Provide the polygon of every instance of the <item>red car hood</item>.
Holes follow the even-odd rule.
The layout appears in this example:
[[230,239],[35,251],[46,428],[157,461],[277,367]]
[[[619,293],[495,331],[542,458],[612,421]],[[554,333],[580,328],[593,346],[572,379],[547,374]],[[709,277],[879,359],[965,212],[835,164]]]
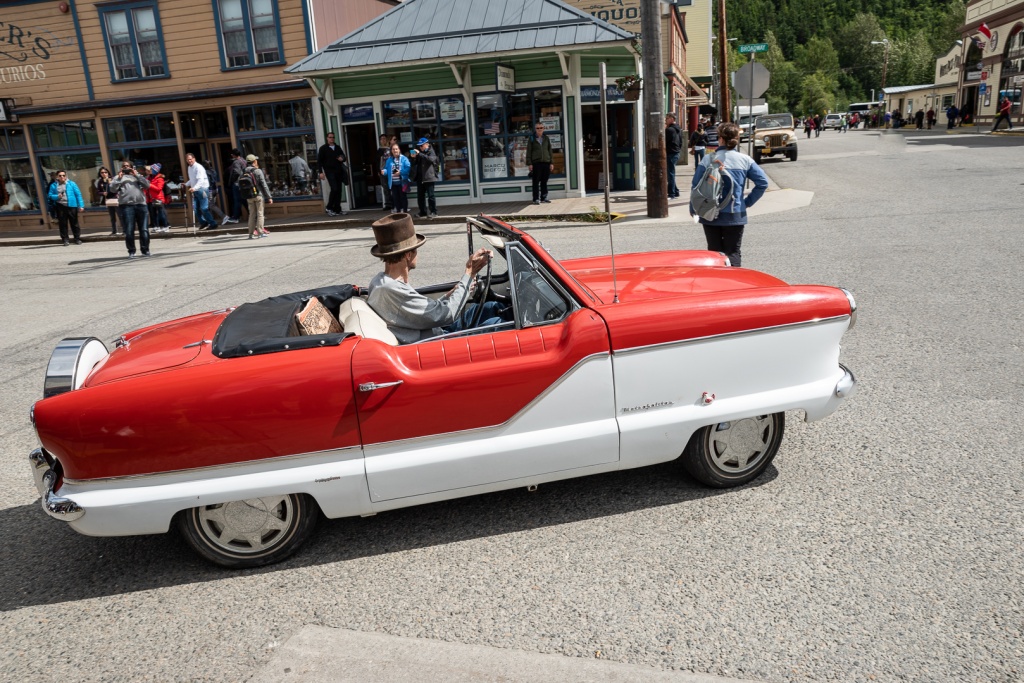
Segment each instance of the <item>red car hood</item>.
[[[674,253],[666,252],[644,265],[637,259],[616,257],[616,271],[619,301],[635,301],[763,287],[774,287],[787,285],[784,281],[761,272],[739,268],[701,264],[701,258],[686,259],[680,258],[674,263],[664,255]],[[562,265],[580,282],[588,288],[604,303],[610,303],[614,300],[612,271],[610,258],[565,261]],[[711,252],[688,252],[708,256]],[[687,252],[674,252],[681,255]]]
[[127,333],[123,337],[128,343],[115,349],[97,364],[83,386],[92,386],[127,377],[183,365],[195,359],[205,349],[209,355],[209,344],[196,344],[203,340],[211,340],[214,333],[226,315],[226,310],[192,316]]

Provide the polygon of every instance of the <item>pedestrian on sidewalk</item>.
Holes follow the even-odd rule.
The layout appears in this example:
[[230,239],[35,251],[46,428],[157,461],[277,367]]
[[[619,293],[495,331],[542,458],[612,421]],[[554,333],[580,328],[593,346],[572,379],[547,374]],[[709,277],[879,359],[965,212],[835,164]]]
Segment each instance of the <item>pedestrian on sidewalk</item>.
[[819,137],[822,129],[822,119],[819,113],[813,117],[814,130],[816,138]]
[[936,121],[936,112],[934,111],[934,107],[930,107],[926,115],[927,125],[927,129],[931,130]]
[[1008,130],[1013,130],[1013,125],[1010,116],[1012,108],[1012,104],[1008,97],[1004,96],[1001,101],[998,110],[998,115],[992,128],[992,132],[995,132],[998,128],[1001,122],[1005,119],[1008,125]]
[[924,124],[925,114],[923,109],[919,109],[915,114],[914,118],[915,122],[916,129],[920,130],[924,129]]
[[64,246],[69,246],[69,225],[75,244],[82,245],[78,218],[78,214],[85,211],[84,199],[80,189],[74,181],[68,178],[65,169],[57,172],[55,182],[49,187],[48,200],[54,208],[58,222],[60,235]]
[[807,138],[810,139],[812,135],[814,128],[814,122],[812,117],[808,116],[804,118],[804,131]]
[[683,146],[682,132],[676,122],[675,114],[669,113],[666,117],[666,129],[665,133],[666,155],[667,185],[667,194],[669,199],[678,198],[680,193],[676,183],[676,168]]
[[409,187],[409,177],[411,166],[409,159],[402,155],[400,145],[396,142],[391,145],[391,155],[387,160],[381,174],[385,179],[391,195],[392,213],[408,213],[408,201],[407,194]]
[[230,223],[238,223],[241,217],[242,208],[247,204],[238,189],[237,184],[246,165],[241,150],[237,148],[233,148],[230,153],[231,158],[231,162],[227,172],[227,183],[230,200],[229,215],[224,217],[222,225]]
[[947,129],[951,130],[955,127],[957,119],[959,115],[959,111],[955,104],[951,104],[946,110],[947,122]]
[[347,162],[347,157],[341,147],[336,144],[334,132],[326,134],[326,143],[319,148],[317,160],[320,179],[326,179],[330,187],[330,191],[326,207],[326,213],[330,216],[343,215],[347,213],[341,209],[341,193],[343,185],[348,185]]
[[110,191],[109,186],[112,179],[110,172],[106,167],[101,167],[95,185],[98,198],[106,207],[109,215],[111,226],[111,235],[114,236],[118,235],[118,217],[116,192]]
[[690,150],[693,156],[695,165],[700,163],[705,155],[706,149],[709,144],[709,139],[704,124],[698,124],[696,130],[691,133],[689,141]]
[[[718,128],[719,147],[714,156],[714,164],[722,163],[723,183],[727,180],[731,185],[731,201],[715,219],[710,221],[702,217],[698,220],[703,226],[708,250],[724,253],[729,259],[732,266],[739,267],[741,263],[741,246],[744,228],[748,221],[746,210],[759,200],[768,187],[768,178],[752,158],[739,151],[740,129],[736,123],[723,123]],[[705,157],[694,171],[691,190],[699,184],[712,157]],[[754,185],[752,191],[744,198],[744,188],[749,179]],[[692,203],[689,212],[694,215]]]
[[210,181],[206,170],[196,159],[195,154],[187,153],[186,158],[189,179],[185,184],[187,188],[188,197],[186,201],[192,201],[194,205],[194,210],[200,231],[217,227],[217,223],[210,211],[209,204]]
[[161,171],[162,165],[157,162],[146,168],[150,184],[145,192],[148,208],[151,232],[169,232],[170,227],[165,208],[165,198],[164,189],[166,180]]
[[530,137],[527,146],[526,159],[532,180],[532,186],[533,204],[550,203],[548,197],[548,181],[550,174],[553,155],[550,138],[545,135],[543,124],[537,123],[535,127],[535,135]]
[[239,190],[247,200],[248,216],[249,239],[258,239],[269,235],[264,226],[265,219],[264,204],[272,204],[273,200],[264,173],[259,167],[258,157],[252,153],[246,156],[246,164],[239,182]]
[[437,216],[435,192],[435,185],[438,180],[439,161],[427,138],[420,138],[417,143],[417,148],[412,150],[413,158],[412,162],[416,167],[417,199],[419,211],[418,218],[433,218]]
[[111,183],[111,189],[117,192],[118,209],[125,232],[125,242],[130,260],[136,256],[135,229],[139,229],[139,245],[144,256],[150,256],[150,236],[145,193],[150,184],[148,178],[138,172],[130,161],[126,160],[122,162],[121,170]]
[[[383,134],[379,136],[379,146],[376,152],[378,163],[378,171],[383,171],[390,155],[390,144],[387,136]],[[382,209],[389,212],[391,205],[390,194],[385,182],[381,180]]]

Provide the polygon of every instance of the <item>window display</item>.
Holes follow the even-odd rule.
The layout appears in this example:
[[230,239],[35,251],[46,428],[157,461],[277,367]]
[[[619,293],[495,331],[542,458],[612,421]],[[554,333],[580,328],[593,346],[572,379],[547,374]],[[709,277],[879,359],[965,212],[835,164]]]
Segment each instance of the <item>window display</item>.
[[562,131],[563,120],[562,93],[561,88],[545,88],[506,94],[488,94],[476,96],[475,102],[481,161],[481,179],[486,180],[506,180],[510,178],[526,178],[529,174],[529,166],[526,162],[526,148],[535,124],[542,124],[553,148],[551,176],[565,175],[565,155]]
[[37,210],[39,206],[29,158],[27,156],[18,158],[0,158],[0,213]]
[[467,130],[464,99],[452,96],[383,103],[385,133],[388,137],[395,136],[398,140],[403,153],[407,154],[417,140],[424,138],[428,139],[438,155],[441,166],[439,182],[469,182],[469,159],[467,143]]
[[260,167],[266,176],[271,193],[274,198],[306,198],[320,195],[319,183],[315,182],[312,175],[316,167],[317,149],[315,135],[311,134],[251,139],[243,142],[243,151],[247,154],[254,154],[259,157]]

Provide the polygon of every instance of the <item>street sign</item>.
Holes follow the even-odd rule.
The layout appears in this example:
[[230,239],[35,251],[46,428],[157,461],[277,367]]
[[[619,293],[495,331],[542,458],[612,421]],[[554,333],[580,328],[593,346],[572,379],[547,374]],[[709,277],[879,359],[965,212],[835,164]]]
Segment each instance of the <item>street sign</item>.
[[987,92],[987,86],[984,82],[980,84],[979,89],[979,93],[983,95]]
[[985,82],[988,78],[988,72],[983,70],[981,73],[981,80]]
[[738,93],[750,99],[760,97],[768,88],[770,84],[770,74],[768,70],[763,64],[756,62],[748,62],[732,74],[732,84]]
[[759,43],[755,44],[739,45],[739,54],[762,53],[768,51],[769,47],[768,43]]
[[745,107],[749,111],[750,107],[762,106],[767,103],[765,98],[756,98],[752,100],[744,99],[737,99],[736,104],[737,111],[742,111]]

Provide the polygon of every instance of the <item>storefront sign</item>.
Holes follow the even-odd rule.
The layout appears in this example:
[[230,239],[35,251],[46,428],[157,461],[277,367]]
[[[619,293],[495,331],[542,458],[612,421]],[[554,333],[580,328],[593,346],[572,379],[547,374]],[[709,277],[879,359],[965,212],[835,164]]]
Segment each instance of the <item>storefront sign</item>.
[[501,156],[497,157],[483,158],[483,178],[487,179],[504,178],[508,177],[506,157]]
[[971,81],[980,80],[982,72],[979,70],[975,71],[968,71],[965,75],[965,81]]
[[539,124],[544,126],[547,131],[561,130],[560,117],[556,116],[549,117],[547,116],[542,116],[539,120]]
[[496,91],[501,92],[513,93],[516,89],[515,80],[515,70],[513,66],[502,64],[496,64]]
[[939,74],[941,78],[951,73],[960,69],[962,63],[960,55],[956,55],[939,66]]
[[[581,86],[581,102],[586,103],[600,103],[600,85]],[[609,101],[620,101],[624,100],[622,91],[615,85],[608,85],[606,89],[606,99]]]
[[553,150],[562,150],[562,137],[560,134],[548,135],[550,140],[551,146]]
[[627,31],[639,35],[641,31],[641,0],[565,0],[570,4],[602,20]]
[[0,19],[0,93],[8,96],[32,98],[33,105],[46,104],[87,96],[87,92],[72,14],[40,12],[38,4],[6,3]]
[[983,81],[987,81],[988,77],[988,72],[986,71],[982,71],[981,74],[981,80]]
[[346,105],[342,107],[342,121],[346,123],[365,121],[373,121],[374,117],[373,104],[358,104],[356,105]]

